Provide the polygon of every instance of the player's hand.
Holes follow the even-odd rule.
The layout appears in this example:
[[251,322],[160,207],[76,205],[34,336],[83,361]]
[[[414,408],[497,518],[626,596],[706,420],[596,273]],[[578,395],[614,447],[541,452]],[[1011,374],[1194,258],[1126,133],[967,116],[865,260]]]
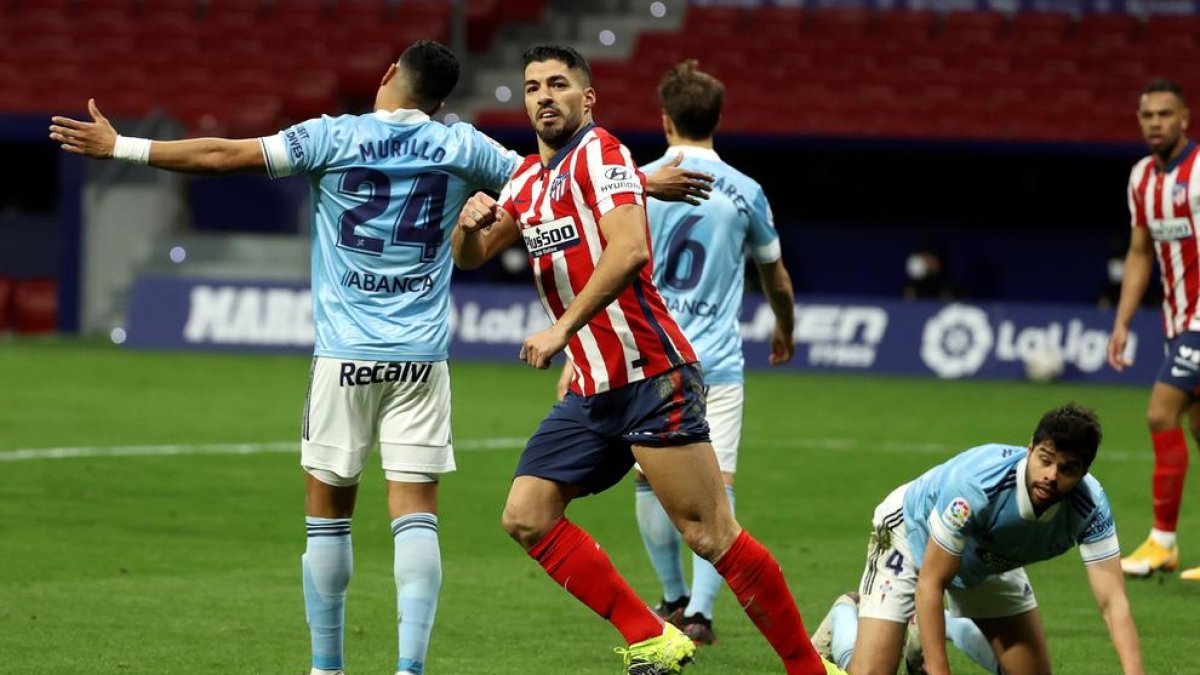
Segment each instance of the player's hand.
[[466,203],[460,213],[457,223],[457,227],[467,233],[471,233],[490,228],[499,219],[500,207],[494,199],[482,192],[476,192]]
[[1118,372],[1122,371],[1133,363],[1125,358],[1125,354],[1128,338],[1128,330],[1126,326],[1122,325],[1114,325],[1107,347],[1107,360],[1110,366]]
[[569,341],[569,337],[560,328],[552,327],[529,336],[524,341],[519,354],[519,359],[538,369],[547,369],[550,365],[552,357],[563,350]]
[[680,151],[672,161],[647,176],[646,191],[651,197],[664,201],[682,201],[695,206],[702,200],[707,200],[711,191],[714,177],[706,173],[680,168],[684,155]]
[[88,109],[93,122],[86,122],[59,116],[52,117],[49,136],[51,140],[59,143],[64,151],[97,159],[108,159],[112,157],[117,137],[117,133],[109,121],[100,112],[93,99],[88,99]]
[[770,345],[771,349],[768,361],[771,366],[781,365],[788,362],[793,358],[795,351],[795,341],[793,335],[789,332],[784,332],[780,327],[776,326],[771,337]]

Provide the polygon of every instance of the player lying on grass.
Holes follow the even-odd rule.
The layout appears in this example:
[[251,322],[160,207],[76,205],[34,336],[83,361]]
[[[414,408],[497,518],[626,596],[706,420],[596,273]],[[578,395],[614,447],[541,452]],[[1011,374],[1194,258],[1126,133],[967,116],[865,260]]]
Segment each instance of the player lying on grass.
[[896,673],[909,621],[915,613],[928,674],[948,674],[945,611],[973,619],[991,645],[1001,669],[1008,674],[1051,673],[1051,665],[1037,603],[1023,566],[1057,556],[1078,545],[1096,601],[1125,675],[1143,673],[1139,642],[1125,591],[1116,530],[1107,499],[1098,480],[1087,474],[1101,442],[1100,422],[1093,411],[1072,403],[1047,412],[1039,421],[1028,448],[992,443],[967,450],[896,489],[875,509],[857,620],[843,612],[830,612],[831,643],[848,644],[853,633],[853,649],[837,651],[851,675]]

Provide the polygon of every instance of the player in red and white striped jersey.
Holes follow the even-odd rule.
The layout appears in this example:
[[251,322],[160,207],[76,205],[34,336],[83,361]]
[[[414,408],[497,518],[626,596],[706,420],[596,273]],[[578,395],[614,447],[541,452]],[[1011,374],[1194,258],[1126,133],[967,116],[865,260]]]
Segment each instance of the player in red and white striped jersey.
[[[1128,189],[1132,231],[1115,323],[1108,348],[1108,361],[1116,371],[1126,366],[1127,325],[1147,288],[1155,256],[1160,268],[1164,297],[1162,305],[1167,352],[1153,388],[1147,414],[1155,455],[1155,466],[1152,480],[1154,525],[1147,540],[1121,563],[1126,574],[1146,577],[1156,571],[1172,571],[1178,567],[1178,549],[1175,536],[1189,456],[1181,421],[1186,412],[1194,436],[1200,437],[1200,307],[1200,186],[1197,145],[1187,138],[1188,112],[1181,87],[1171,80],[1154,80],[1142,92],[1137,117],[1151,154],[1137,163],[1131,173]],[[1182,578],[1200,580],[1200,568],[1183,572]]]
[[542,46],[525,53],[525,105],[539,142],[539,154],[526,158],[496,201],[478,193],[464,207],[451,240],[454,259],[462,267],[475,267],[522,237],[529,253],[539,294],[554,325],[525,339],[519,358],[537,368],[547,368],[556,354],[565,349],[576,371],[569,394],[556,404],[525,447],[504,509],[504,528],[563,588],[614,625],[630,647],[623,649],[629,673],[676,673],[696,648],[676,627],[664,623],[631,589],[591,537],[564,516],[572,499],[609,488],[628,472],[636,459],[692,550],[713,563],[783,661],[789,674],[821,675],[830,672],[809,643],[800,616],[777,561],[736,523],[726,497],[705,419],[704,381],[691,346],[667,311],[653,283],[642,175],[618,140],[591,121],[596,98],[586,60],[571,48]]

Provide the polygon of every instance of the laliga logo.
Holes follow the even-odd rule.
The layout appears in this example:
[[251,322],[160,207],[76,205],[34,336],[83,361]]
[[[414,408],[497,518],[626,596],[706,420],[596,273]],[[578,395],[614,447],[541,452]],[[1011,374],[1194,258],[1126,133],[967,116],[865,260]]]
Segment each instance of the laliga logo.
[[[1084,373],[1098,372],[1104,366],[1109,333],[1104,330],[1088,328],[1083,320],[1076,318],[1039,325],[1019,325],[1010,320],[1002,320],[994,329],[986,312],[982,308],[952,303],[937,313],[925,323],[920,354],[922,360],[937,375],[944,378],[954,378],[974,375],[991,356],[998,362],[1015,362],[1025,364],[1027,370],[1043,368],[1039,361],[1052,357],[1060,374],[1063,365],[1070,364]],[[1137,334],[1129,333],[1125,355],[1131,359],[1137,354]]]
[[994,337],[986,312],[978,308],[959,304],[952,304],[943,309],[926,323],[922,336],[921,355],[923,362],[941,378],[955,378],[973,374],[982,366],[992,348]]

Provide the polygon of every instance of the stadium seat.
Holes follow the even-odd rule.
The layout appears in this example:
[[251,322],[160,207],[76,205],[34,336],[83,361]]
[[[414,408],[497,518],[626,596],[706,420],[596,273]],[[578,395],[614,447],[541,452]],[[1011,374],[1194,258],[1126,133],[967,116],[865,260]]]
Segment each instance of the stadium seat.
[[58,290],[56,281],[48,278],[31,278],[17,281],[12,296],[11,316],[13,329],[19,334],[41,334],[55,331],[57,324]]
[[15,285],[14,280],[8,277],[0,276],[0,332],[8,330],[10,324],[11,304],[12,293]]

